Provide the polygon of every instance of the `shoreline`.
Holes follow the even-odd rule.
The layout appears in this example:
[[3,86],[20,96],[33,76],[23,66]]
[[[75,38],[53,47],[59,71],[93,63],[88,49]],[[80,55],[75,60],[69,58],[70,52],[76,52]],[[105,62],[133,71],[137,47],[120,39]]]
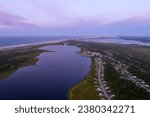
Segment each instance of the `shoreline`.
[[[93,68],[95,67],[93,62],[92,62],[89,73],[84,77],[83,78],[83,79],[68,90],[67,97],[68,100],[100,100],[100,97],[98,97],[98,93],[96,92],[95,87],[90,84],[89,86],[89,82],[93,79]],[[86,95],[88,94],[87,91],[92,95]],[[83,89],[83,87],[88,89],[85,89],[87,90]],[[73,96],[76,94],[77,94],[77,96]]]
[[[88,76],[90,71],[91,71],[91,67],[92,65],[91,63],[90,69],[87,75],[82,78],[84,79],[80,79],[82,80],[78,82],[68,89],[67,92],[66,97],[67,95],[67,100],[74,100],[72,99],[71,98],[71,90],[76,87]],[[82,55],[80,56],[84,56],[82,54],[82,48],[79,49],[81,50],[75,53]],[[77,45],[76,47],[78,47]],[[90,59],[91,59],[91,58],[90,57]]]
[[[91,73],[91,68],[93,64],[91,61],[91,63],[90,68],[87,75],[84,76],[82,80],[81,78],[81,81],[78,82],[71,87],[67,90],[67,95],[66,93],[67,97],[67,100],[75,100],[70,97],[72,97],[71,94],[72,96],[71,91],[72,90],[78,86],[79,84],[80,86],[80,83],[84,81],[89,75],[90,71]],[[82,48],[79,49],[81,50],[75,53],[82,55],[80,56],[83,56],[82,52]],[[92,61],[92,59],[93,58],[89,57],[91,60]],[[76,47],[78,47],[77,45]]]
[[[67,99],[70,100],[94,100],[92,99],[97,100],[101,99],[99,98],[94,86],[91,84],[92,79],[93,80],[95,72],[95,63],[93,59],[93,57],[89,57],[91,60],[91,64],[88,74],[83,77],[83,79],[81,79],[81,81],[77,83],[73,86],[68,89],[67,95]],[[87,93],[88,90],[90,94],[91,93],[93,95],[86,95]],[[82,50],[81,48],[80,53],[83,57],[85,55],[82,55]],[[74,96],[76,94],[79,96]],[[83,89],[84,88],[86,89]]]
[[[96,39],[93,39],[93,40],[88,40],[88,39],[81,39],[81,41],[84,41],[84,42],[96,42],[96,43],[117,44],[120,45],[121,44],[121,45],[137,45],[137,46],[147,46],[147,47],[150,47],[150,42],[146,43],[145,42],[141,42],[141,41],[130,40],[130,41],[132,41],[132,42],[128,42],[129,40],[125,40],[125,39],[120,39],[119,41],[118,40],[114,40],[114,39],[111,40],[111,39],[101,39],[101,40],[96,40]],[[112,40],[114,40],[113,42]]]
[[0,51],[7,50],[15,49],[25,47],[39,46],[43,46],[45,44],[56,44],[67,40],[53,40],[51,41],[42,42],[27,44],[21,44],[9,46],[0,47]]
[[[64,41],[67,41],[69,39],[64,39],[62,40],[54,40],[42,42],[33,43],[27,44],[19,44],[15,45],[5,46],[0,47],[0,51],[7,50],[15,49],[25,47],[39,46],[43,46],[45,44],[55,44],[60,43]],[[127,44],[123,43],[125,44],[121,43],[117,43],[109,42],[104,42],[92,40],[92,42],[91,40],[83,39],[79,41],[91,42],[97,43],[95,42],[99,43],[110,44],[125,45],[134,45],[139,46],[150,47],[150,44],[149,46],[150,43],[147,43],[145,45],[141,44]]]
[[[28,48],[22,48],[24,47],[18,48],[9,49],[5,49],[1,51],[0,51],[2,54],[2,56],[0,56],[0,57],[4,56],[5,56],[5,59],[2,58],[2,61],[0,61],[1,66],[0,67],[1,71],[0,72],[0,80],[2,80],[8,78],[11,74],[15,72],[20,68],[33,65],[36,64],[37,60],[38,61],[40,60],[36,57],[42,53],[47,51],[43,50],[39,49],[40,48],[36,46],[32,46]],[[8,60],[10,58],[12,58],[13,56],[13,59],[10,59],[8,63]],[[15,56],[16,54],[17,52],[17,57]]]

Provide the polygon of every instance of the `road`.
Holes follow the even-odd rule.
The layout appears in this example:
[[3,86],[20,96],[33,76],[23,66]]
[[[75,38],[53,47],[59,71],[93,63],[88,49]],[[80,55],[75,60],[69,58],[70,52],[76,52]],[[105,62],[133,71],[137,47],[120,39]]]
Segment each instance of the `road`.
[[98,60],[98,78],[99,84],[103,93],[104,93],[104,96],[109,100],[111,100],[111,98],[108,94],[103,83],[102,82],[101,76],[102,72],[102,68],[101,66],[100,68],[101,64]]

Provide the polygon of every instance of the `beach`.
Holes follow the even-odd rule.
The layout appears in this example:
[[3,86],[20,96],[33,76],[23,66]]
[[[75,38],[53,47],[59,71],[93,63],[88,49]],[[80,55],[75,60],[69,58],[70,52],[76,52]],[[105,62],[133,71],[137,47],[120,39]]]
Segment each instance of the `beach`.
[[15,49],[20,48],[28,48],[34,46],[42,46],[50,44],[57,44],[66,40],[52,40],[54,41],[41,42],[37,43],[25,44],[21,44],[17,45],[9,46],[0,47],[0,51],[5,50]]

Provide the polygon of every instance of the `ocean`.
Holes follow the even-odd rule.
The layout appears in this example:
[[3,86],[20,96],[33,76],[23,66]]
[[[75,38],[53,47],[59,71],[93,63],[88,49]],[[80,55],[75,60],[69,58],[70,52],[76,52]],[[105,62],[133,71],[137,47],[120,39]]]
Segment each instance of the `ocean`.
[[30,44],[44,42],[50,41],[65,40],[80,39],[86,41],[98,42],[103,43],[108,43],[123,44],[134,44],[139,45],[150,46],[150,42],[145,42],[138,40],[133,39],[132,41],[132,37],[130,40],[118,38],[119,39],[113,38],[104,39],[106,38],[102,39],[103,38],[97,39],[92,38],[94,39],[90,38],[92,39],[90,39],[77,36],[54,36],[52,37],[0,37],[0,47],[15,46],[17,45]]
[[68,40],[72,39],[76,39],[78,37],[63,37],[59,36],[61,37],[0,37],[0,47],[12,46],[25,44],[29,44],[43,42],[51,41],[56,40],[65,40],[70,39]]

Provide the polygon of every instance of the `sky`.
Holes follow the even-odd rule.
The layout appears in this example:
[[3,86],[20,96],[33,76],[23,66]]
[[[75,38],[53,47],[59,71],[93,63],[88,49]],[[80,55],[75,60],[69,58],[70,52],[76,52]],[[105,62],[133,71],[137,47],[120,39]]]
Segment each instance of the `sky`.
[[0,36],[98,36],[122,35],[143,36],[150,36],[150,0],[0,0]]

